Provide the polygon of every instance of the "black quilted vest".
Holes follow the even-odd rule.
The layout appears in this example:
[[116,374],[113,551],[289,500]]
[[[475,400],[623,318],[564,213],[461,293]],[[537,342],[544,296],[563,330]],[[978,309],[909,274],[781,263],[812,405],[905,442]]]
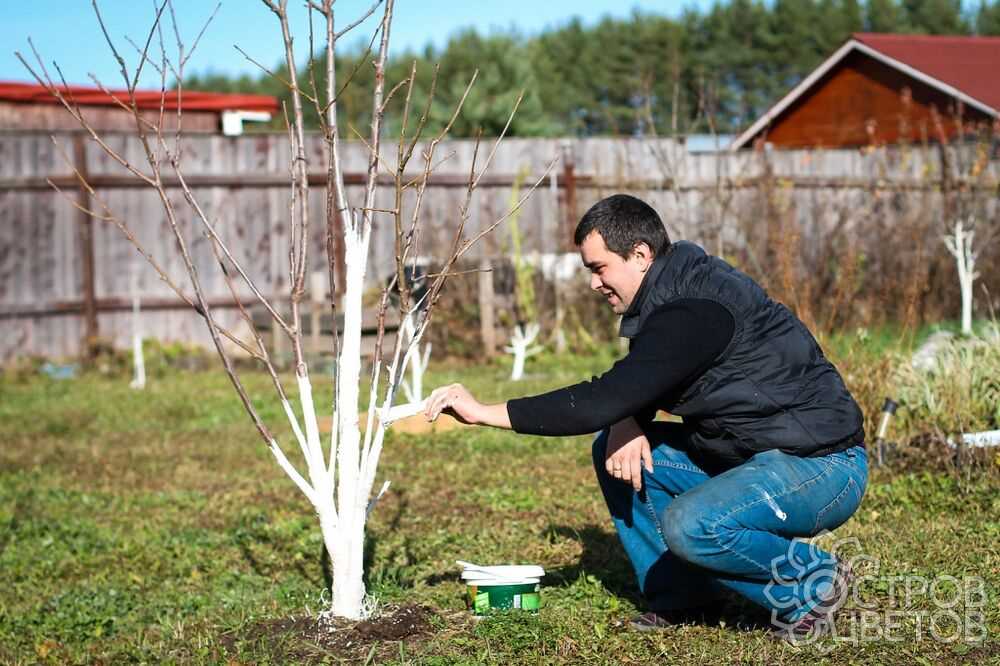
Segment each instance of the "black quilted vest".
[[650,314],[670,301],[682,298],[708,299],[726,307],[736,321],[732,341],[708,370],[690,384],[661,400],[657,407],[683,418],[694,452],[736,465],[763,450],[778,449],[790,454],[807,457],[823,455],[863,443],[863,415],[837,371],[825,357],[812,335],[789,309],[769,298],[764,290],[749,277],[690,242],[679,241],[653,263],[621,324],[621,336],[630,338],[638,334]]

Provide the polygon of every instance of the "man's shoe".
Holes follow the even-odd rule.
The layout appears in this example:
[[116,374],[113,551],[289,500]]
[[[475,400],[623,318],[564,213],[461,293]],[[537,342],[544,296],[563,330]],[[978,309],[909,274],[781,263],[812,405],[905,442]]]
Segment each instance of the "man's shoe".
[[826,595],[822,595],[816,605],[794,623],[774,627],[770,633],[770,637],[795,645],[810,643],[833,632],[834,628],[834,614],[842,608],[850,594],[850,586],[854,578],[850,566],[845,563],[838,561],[832,587]]
[[667,613],[663,613],[655,611],[648,611],[633,618],[629,623],[630,628],[639,631],[652,631],[661,630],[676,624],[676,622],[672,621]]
[[717,606],[701,606],[663,611],[648,611],[633,618],[628,624],[631,629],[639,631],[656,631],[679,625],[706,622],[713,613],[718,614]]

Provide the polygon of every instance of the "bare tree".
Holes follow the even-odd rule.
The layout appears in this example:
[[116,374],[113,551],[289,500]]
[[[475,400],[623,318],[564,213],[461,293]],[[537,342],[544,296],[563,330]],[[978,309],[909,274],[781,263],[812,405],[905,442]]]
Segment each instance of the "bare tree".
[[540,325],[536,322],[529,322],[524,328],[519,324],[515,326],[509,345],[505,347],[506,351],[514,356],[510,380],[519,382],[523,377],[526,358],[542,351],[542,346],[533,345],[540,331]]
[[955,222],[952,234],[943,236],[943,241],[950,254],[954,257],[960,285],[962,305],[962,335],[972,335],[973,288],[974,282],[980,275],[976,270],[976,262],[979,252],[974,248],[975,226],[975,220],[971,219],[966,227],[966,221],[960,220]]
[[[310,26],[315,15],[325,26],[325,90],[318,91],[311,68],[308,83],[299,80],[286,0],[261,0],[276,18],[282,35],[291,107],[285,109],[289,141],[288,274],[290,312],[284,312],[265,295],[220,234],[215,219],[194,194],[184,176],[183,90],[184,70],[211,17],[188,50],[181,37],[170,0],[159,0],[155,19],[142,45],[133,43],[140,59],[131,72],[107,31],[96,0],[94,6],[106,43],[120,65],[127,93],[116,96],[95,80],[134,120],[134,131],[146,164],[133,164],[101,136],[85,118],[59,71],[55,81],[35,51],[35,65],[18,55],[33,76],[53,94],[106,154],[157,193],[188,278],[184,285],[172,279],[159,260],[143,248],[129,223],[110,209],[79,172],[75,174],[97,203],[86,211],[96,219],[117,226],[167,285],[203,318],[227,375],[255,427],[282,469],[315,508],[333,570],[332,605],[327,614],[356,619],[372,613],[361,576],[366,519],[390,483],[372,493],[384,440],[390,406],[410,359],[417,353],[444,284],[458,260],[478,241],[520,208],[554,164],[505,213],[469,235],[465,229],[479,181],[490,166],[521,98],[515,104],[503,133],[495,139],[484,161],[477,141],[464,198],[458,210],[449,254],[421,302],[414,303],[403,272],[420,232],[423,197],[433,171],[442,162],[436,152],[458,115],[476,77],[474,73],[447,126],[434,136],[424,136],[434,91],[434,83],[416,122],[411,118],[416,70],[387,90],[385,76],[394,0],[377,0],[362,17],[338,30],[335,25],[334,0],[309,0]],[[343,247],[343,334],[334,338],[336,369],[331,440],[321,441],[317,406],[304,353],[300,311],[309,273],[308,240],[313,214],[308,201],[310,166],[321,166],[326,176],[326,248],[332,309],[336,314],[337,253]],[[338,40],[381,7],[382,11],[370,48],[375,76],[367,150],[368,162],[363,196],[360,202],[349,202],[341,166],[341,131],[337,119],[336,47]],[[378,309],[379,332],[375,347],[365,428],[361,428],[362,300],[372,229],[377,217],[391,220],[395,230],[395,279],[383,290]],[[180,216],[191,216],[210,245],[250,340],[221,325],[204,292],[205,279],[193,260]],[[302,462],[292,463],[248,393],[233,358],[233,345],[267,372],[300,451]],[[296,411],[240,290],[249,290],[252,302],[267,312],[278,334],[290,341],[300,411]],[[394,165],[382,155],[383,121],[387,105],[396,94],[405,96]],[[160,73],[160,111],[151,118],[140,112],[135,95],[141,71],[148,65]],[[400,319],[412,319],[412,336],[396,336],[392,351],[382,350],[390,289],[398,289]],[[323,165],[313,165],[307,152],[303,105],[312,103],[319,113],[325,151]],[[393,206],[385,210],[375,207],[380,172],[387,172],[393,188]],[[164,14],[173,26],[176,54],[168,57],[163,37]],[[169,135],[163,130],[166,108],[176,102],[176,130]],[[169,196],[165,175],[181,187],[183,203]],[[415,173],[406,168],[416,154],[422,163]],[[176,89],[168,91],[167,74],[176,80]],[[149,55],[158,44],[159,57]]]

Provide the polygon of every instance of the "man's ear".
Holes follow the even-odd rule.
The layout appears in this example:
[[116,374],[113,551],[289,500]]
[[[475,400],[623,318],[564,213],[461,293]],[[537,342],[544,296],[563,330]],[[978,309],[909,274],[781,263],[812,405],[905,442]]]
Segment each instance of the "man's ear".
[[634,258],[641,262],[641,271],[646,271],[653,262],[654,254],[648,244],[642,241],[636,244],[632,251]]

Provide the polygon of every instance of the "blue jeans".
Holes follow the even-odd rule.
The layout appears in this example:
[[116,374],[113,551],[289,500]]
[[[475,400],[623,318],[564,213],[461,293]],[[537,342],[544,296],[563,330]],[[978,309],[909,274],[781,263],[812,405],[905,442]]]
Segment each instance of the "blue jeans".
[[714,475],[691,459],[685,449],[686,435],[681,424],[655,421],[645,429],[652,451],[654,472],[643,471],[642,491],[636,493],[631,485],[610,477],[605,468],[606,430],[596,437],[593,450],[598,479],[623,546],[633,566],[640,589],[652,610],[666,610],[698,606],[715,601],[726,588],[773,612],[775,617],[787,622],[801,616],[828,590],[835,572],[836,557],[793,537],[808,537],[840,526],[858,509],[867,484],[867,457],[863,446],[816,458],[804,458],[769,449],[738,466]]

